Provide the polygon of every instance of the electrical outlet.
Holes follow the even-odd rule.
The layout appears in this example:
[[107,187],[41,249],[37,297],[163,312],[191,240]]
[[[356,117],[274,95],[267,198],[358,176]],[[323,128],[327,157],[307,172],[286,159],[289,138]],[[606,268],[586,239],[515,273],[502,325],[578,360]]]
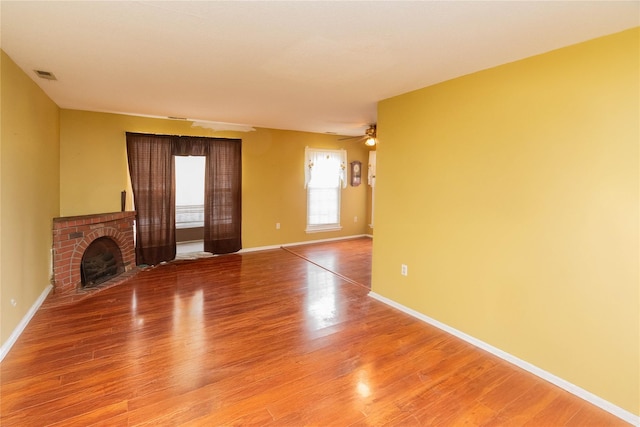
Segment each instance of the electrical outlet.
[[401,264],[401,275],[406,276],[408,275],[408,266],[405,264]]
[[10,302],[13,307],[17,306],[17,301],[13,298],[11,298]]
[[356,216],[354,216],[354,222],[355,224],[358,220],[358,217]]
[[276,223],[276,229],[278,229],[279,231],[280,227],[280,223]]

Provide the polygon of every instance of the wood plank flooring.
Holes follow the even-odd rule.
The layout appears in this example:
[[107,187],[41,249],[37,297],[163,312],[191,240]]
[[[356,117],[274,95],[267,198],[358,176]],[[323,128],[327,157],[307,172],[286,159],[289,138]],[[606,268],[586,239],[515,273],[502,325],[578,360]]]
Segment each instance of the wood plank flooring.
[[285,247],[284,249],[301,257],[325,269],[333,272],[343,277],[348,281],[351,281],[371,289],[372,238],[367,237],[357,238],[303,245],[289,246]]
[[[266,426],[447,426],[470,425],[503,426],[625,426],[621,420],[513,366],[371,298],[362,277],[347,280],[283,249],[168,263],[139,273],[126,282],[65,305],[45,302],[0,366],[0,426],[97,426],[164,425],[215,426],[245,425]],[[351,269],[342,258],[336,261],[346,277]],[[313,260],[312,247],[306,247],[306,256]]]

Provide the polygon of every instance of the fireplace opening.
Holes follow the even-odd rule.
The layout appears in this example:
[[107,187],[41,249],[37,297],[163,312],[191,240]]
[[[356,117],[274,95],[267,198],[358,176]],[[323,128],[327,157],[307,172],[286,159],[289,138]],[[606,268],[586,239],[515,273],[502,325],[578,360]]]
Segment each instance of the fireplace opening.
[[100,237],[93,241],[87,248],[83,255],[81,263],[81,282],[83,287],[90,287],[99,285],[120,274],[125,271],[122,255],[117,243],[108,237]]

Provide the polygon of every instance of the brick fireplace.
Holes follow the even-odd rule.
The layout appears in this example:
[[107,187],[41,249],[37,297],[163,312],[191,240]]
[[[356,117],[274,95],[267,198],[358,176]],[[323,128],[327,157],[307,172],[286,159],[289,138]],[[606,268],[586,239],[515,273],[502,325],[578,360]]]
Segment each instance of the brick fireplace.
[[[111,239],[119,249],[121,255],[122,267],[119,272],[127,272],[135,268],[135,256],[133,226],[136,212],[117,212],[82,216],[53,218],[53,278],[54,294],[73,294],[83,290],[81,267],[83,256],[88,247],[97,239],[104,238]],[[104,283],[104,285],[116,279],[117,275]]]

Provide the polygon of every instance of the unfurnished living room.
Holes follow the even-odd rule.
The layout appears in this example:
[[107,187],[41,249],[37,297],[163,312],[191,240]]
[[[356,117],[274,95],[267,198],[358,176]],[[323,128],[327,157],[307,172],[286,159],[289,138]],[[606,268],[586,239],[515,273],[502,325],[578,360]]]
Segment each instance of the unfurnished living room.
[[1,0],[0,31],[0,426],[131,426],[138,425],[241,426],[640,426],[640,1],[9,1]]

